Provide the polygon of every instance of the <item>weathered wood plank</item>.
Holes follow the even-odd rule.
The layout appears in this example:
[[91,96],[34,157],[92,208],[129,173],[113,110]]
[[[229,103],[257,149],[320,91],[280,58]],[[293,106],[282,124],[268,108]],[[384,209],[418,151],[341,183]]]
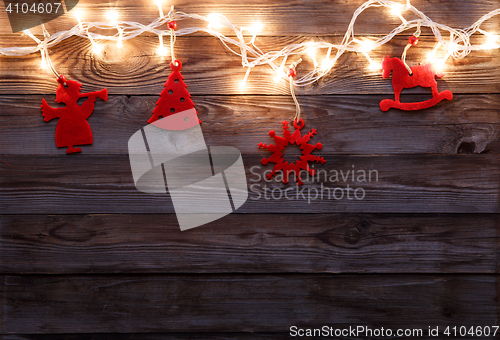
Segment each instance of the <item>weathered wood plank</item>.
[[257,273],[314,272],[403,273],[497,273],[498,215],[335,215],[305,214],[231,215],[190,232],[180,232],[175,215],[60,215],[56,216],[24,215],[0,216],[0,272],[14,274],[145,273]]
[[[290,339],[289,333],[226,333],[205,333],[199,332],[197,333],[178,333],[148,334],[144,333],[124,334],[112,334],[108,333],[104,334],[33,334],[11,335],[0,335],[0,340],[281,340]],[[366,338],[360,338],[344,337],[342,339],[363,340]]]
[[[199,332],[197,333],[163,333],[149,334],[145,333],[123,334],[112,334],[108,333],[104,334],[34,334],[10,335],[0,335],[0,340],[286,340],[291,338],[290,333],[227,333],[205,333]],[[370,340],[370,338],[364,337],[341,337],[342,340]],[[460,339],[473,340],[477,340],[474,338],[465,337]],[[328,338],[318,337],[317,339],[325,340]]]
[[[273,168],[259,166],[261,158],[257,155],[244,155],[243,160],[246,165],[247,177],[250,192],[248,201],[237,211],[247,213],[301,213],[340,212],[387,213],[499,213],[499,186],[500,170],[497,156],[477,155],[435,156],[377,156],[373,157],[339,156],[325,156],[326,165],[315,166],[319,175],[300,188],[294,184],[284,185],[280,182],[264,179],[263,174]],[[20,210],[28,214],[149,213],[172,213],[173,209],[168,195],[145,194],[136,190],[133,183],[128,156],[111,156],[64,155],[60,156],[0,156],[0,210],[4,214],[18,214]],[[356,172],[354,180],[346,174],[354,168]],[[356,194],[360,200],[354,198],[354,190],[359,188]]]
[[[5,292],[5,288],[4,281],[5,277],[3,276],[1,277],[0,278],[0,334],[4,334],[5,332],[4,319],[4,312],[5,300],[4,298],[6,293]],[[0,337],[1,339],[1,335]]]
[[[0,339],[5,340],[287,340],[291,338],[290,332],[260,333],[203,333],[199,332],[197,333],[171,333],[149,334],[144,333],[124,334],[51,334],[7,335],[0,335]],[[355,336],[327,337],[320,336],[309,339],[327,340],[331,339],[348,340],[372,340],[374,337]],[[465,336],[459,338],[466,340],[477,340],[478,337]],[[431,337],[424,336],[419,338],[427,340],[435,339],[437,336]],[[380,339],[397,339],[397,337],[377,337]],[[446,338],[446,335],[441,334],[441,338]],[[441,327],[441,333],[444,331],[444,327]]]
[[136,333],[132,334],[109,334],[111,333],[103,334],[27,334],[5,335],[0,335],[0,340],[210,340],[266,340],[289,339],[290,337],[289,333],[203,333],[178,333],[148,334],[144,333],[140,334]]
[[[169,72],[167,61],[155,55],[158,38],[145,36],[126,42],[122,53],[107,43],[103,59],[92,56],[88,41],[74,37],[50,51],[57,69],[84,84],[84,92],[107,87],[113,95],[107,103],[100,103],[90,120],[96,141],[76,157],[42,155],[59,153],[53,142],[54,124],[43,124],[38,107],[42,96],[52,100],[56,85],[50,72],[39,72],[39,54],[17,59],[0,57],[0,147],[0,192],[0,225],[0,272],[11,274],[143,273],[148,275],[91,276],[0,276],[0,333],[191,332],[161,335],[87,335],[86,339],[288,339],[287,329],[294,323],[305,326],[369,324],[375,327],[423,327],[430,325],[496,325],[498,318],[498,276],[488,275],[311,275],[320,272],[432,273],[439,272],[498,273],[498,215],[343,215],[284,214],[300,212],[411,212],[499,213],[498,110],[500,87],[499,51],[475,52],[461,62],[452,62],[439,86],[455,92],[455,100],[416,114],[378,111],[378,101],[393,95],[390,81],[381,79],[379,74],[367,71],[364,56],[344,55],[332,73],[319,84],[297,91],[305,95],[333,94],[337,96],[299,97],[309,128],[321,127],[317,139],[325,145],[320,155],[363,154],[398,154],[390,157],[327,156],[326,170],[377,169],[381,181],[358,185],[368,192],[364,201],[332,200],[249,200],[239,213],[284,213],[280,215],[232,215],[191,232],[180,233],[169,197],[143,194],[134,190],[127,155],[127,139],[147,121]],[[203,130],[208,144],[237,146],[244,154],[247,171],[266,154],[255,150],[255,144],[265,140],[270,129],[279,130],[279,121],[292,117],[293,111],[286,82],[276,83],[269,67],[254,69],[244,92],[238,86],[244,74],[239,58],[227,52],[215,38],[200,35],[178,38],[176,52],[185,63],[184,76],[204,123]],[[210,1],[201,4],[196,2],[175,3],[177,10],[205,14],[216,11],[227,15],[235,23],[247,27],[257,19],[266,24],[257,43],[265,50],[275,50],[292,43],[322,39],[338,43],[354,10],[364,1],[255,1],[249,4]],[[434,20],[457,27],[466,27],[486,12],[499,7],[498,0],[448,1],[415,3]],[[119,4],[121,19],[148,23],[158,15],[154,1],[126,1]],[[398,18],[366,14],[356,27],[356,34],[383,35],[398,25]],[[370,54],[376,61],[387,55],[400,55],[410,31]],[[409,63],[421,63],[434,42],[425,28],[419,46],[409,52]],[[0,335],[1,340],[67,340],[84,338],[83,335]],[[85,20],[102,20],[109,3],[88,0]],[[33,43],[28,37],[0,34],[0,47]],[[50,32],[69,28],[77,24],[70,14],[47,25]],[[399,154],[446,153],[489,153],[475,156],[407,156]],[[295,187],[259,181],[260,187],[250,195],[260,194],[265,183],[271,189]],[[483,28],[495,31],[500,23],[500,16],[489,21]],[[4,11],[0,9],[0,32],[8,32]],[[305,55],[299,76],[310,70],[311,60]],[[425,90],[414,89],[409,99],[424,98]],[[262,275],[266,272],[297,272],[310,274]],[[126,213],[122,215],[73,215],[90,213]],[[202,275],[162,275],[166,273],[206,273]],[[318,189],[318,182],[305,185],[306,190]],[[327,183],[331,187],[345,187],[346,183]],[[259,94],[267,97],[242,96],[238,94]],[[221,333],[227,332],[278,332],[276,333]]]
[[[150,334],[143,333],[125,334],[45,334],[13,335],[0,335],[0,340],[286,340],[291,338],[290,333],[202,333],[172,333]],[[349,340],[370,340],[374,337],[353,337],[347,336],[334,339]],[[475,337],[466,336],[459,339],[467,340],[477,340]],[[313,339],[323,340],[332,339],[323,337],[316,337]],[[420,339],[430,340],[431,338],[424,337]],[[382,339],[390,339],[386,338],[379,337]]]
[[283,275],[178,275],[62,276],[6,276],[5,331],[9,333],[106,333],[202,332],[287,332],[292,325],[307,327],[366,325],[371,327],[410,328],[425,328],[433,326],[463,325],[467,326],[496,325],[497,320],[496,275],[407,275]]
[[[490,154],[500,154],[498,137],[500,133],[499,118],[500,95],[457,95],[452,103],[440,105],[416,114],[395,110],[384,113],[377,106],[384,96],[305,96],[300,99],[307,128],[318,128],[318,134],[313,138],[323,144],[322,153],[335,154],[423,154],[430,153],[449,154],[486,152]],[[225,96],[205,97],[195,96],[193,100],[203,122],[202,128],[207,145],[232,145],[244,153],[257,153],[257,143],[273,140],[268,137],[269,130],[281,130],[281,121],[285,119],[291,120],[296,111],[292,99],[284,97],[267,96],[263,98],[258,96]],[[44,123],[40,110],[41,96],[0,96],[0,154],[63,154],[65,150],[56,148],[54,138],[56,122]],[[128,139],[139,129],[146,125],[159,96],[111,96],[107,102],[98,103],[93,114],[88,120],[93,130],[94,145],[82,147],[86,154],[128,154]],[[410,100],[421,100],[419,95],[412,95]],[[44,96],[51,103],[55,96]]]
[[[124,334],[117,333],[113,334],[108,333],[104,334],[27,334],[5,335],[0,335],[0,340],[281,340],[290,339],[289,333],[254,333],[205,333],[199,332],[197,333],[178,333],[148,334],[144,333]],[[341,339],[364,340],[364,338],[359,338],[344,337]]]
[[[103,43],[106,54],[102,57],[93,56],[90,41],[79,38],[72,38],[51,49],[51,58],[57,70],[72,79],[76,79],[85,85],[84,90],[95,90],[107,87],[110,94],[141,95],[159,95],[170,72],[169,59],[157,55],[158,39],[153,37],[139,37],[124,43],[123,49],[117,49],[114,43]],[[289,83],[284,80],[275,83],[275,72],[268,66],[261,66],[253,69],[244,90],[240,86],[246,71],[241,64],[241,58],[231,53],[217,40],[211,37],[187,37],[178,39],[176,45],[176,57],[183,61],[183,75],[191,95],[284,94],[289,95]],[[361,54],[347,53],[340,58],[332,72],[315,85],[297,88],[297,94],[376,94],[393,95],[392,82],[382,78],[381,71],[369,71],[367,59]],[[449,60],[447,64],[446,75],[439,83],[440,90],[449,89],[454,93],[500,93],[500,75],[499,50],[476,51],[465,59],[457,61]],[[40,53],[23,57],[0,57],[0,94],[54,94],[57,86],[52,72],[40,70]],[[262,37],[257,41],[264,51],[277,51],[288,45],[313,40],[306,37]],[[387,55],[400,56],[407,42],[407,36],[399,36],[389,43],[371,52],[371,57],[380,62]],[[407,58],[410,65],[425,63],[427,53],[434,47],[435,39],[422,39],[417,48],[412,49]],[[302,76],[311,71],[312,61],[304,52],[290,58],[290,62],[302,57],[304,61],[298,69],[298,75]],[[4,38],[2,45],[19,44],[19,37],[12,36],[8,39]],[[416,89],[409,92],[430,94],[427,89]],[[326,49],[317,53],[319,62],[326,54]],[[340,42],[340,37],[323,39],[334,42]],[[473,42],[482,43],[482,38],[477,37]]]
[[[328,1],[324,0],[301,1],[278,0],[272,2],[260,0],[244,3],[225,0],[209,1],[177,1],[169,3],[165,3],[163,8],[166,14],[171,3],[176,6],[176,10],[191,14],[207,15],[214,12],[224,14],[236,25],[243,27],[250,27],[257,21],[264,23],[261,35],[321,35],[332,34],[343,35],[355,10],[366,1],[362,0],[351,1],[341,0]],[[497,0],[473,0],[465,2],[452,0],[445,0],[437,2],[415,2],[414,5],[435,21],[460,29],[468,27],[485,14],[500,7]],[[155,1],[149,0],[136,1],[130,0],[121,0],[118,6],[105,2],[94,0],[86,0],[79,3],[77,7],[83,11],[83,21],[106,21],[106,14],[109,9],[114,9],[118,11],[120,20],[139,22],[143,24],[148,24],[159,16]],[[398,18],[386,12],[375,8],[360,16],[355,29],[357,34],[386,34],[402,22]],[[67,30],[76,25],[76,19],[71,15],[66,15],[46,24],[47,29],[51,32]],[[11,32],[6,15],[2,7],[0,11],[0,32]],[[206,23],[201,21],[187,20],[179,22],[179,28],[196,26],[201,27],[206,27]],[[483,29],[497,29],[499,22],[498,18],[494,18],[484,23]],[[406,19],[414,19],[411,14],[405,13]],[[39,32],[37,27],[33,32]]]

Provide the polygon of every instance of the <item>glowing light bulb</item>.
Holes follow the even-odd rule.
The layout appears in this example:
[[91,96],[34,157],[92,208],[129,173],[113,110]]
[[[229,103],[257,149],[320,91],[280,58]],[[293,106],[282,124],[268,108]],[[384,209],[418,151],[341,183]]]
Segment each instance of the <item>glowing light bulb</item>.
[[322,64],[321,67],[321,68],[323,72],[326,71],[332,67],[335,63],[331,61],[330,60],[325,58],[325,59]]
[[316,68],[318,67],[318,63],[316,58],[317,48],[314,46],[315,44],[311,42],[311,43],[308,44],[309,46],[306,51],[306,52],[308,55],[313,61],[315,69]]
[[262,30],[263,26],[260,22],[257,22],[249,28],[249,31],[254,35],[256,35]]
[[163,43],[163,36],[161,35],[159,35],[159,46],[157,50],[157,54],[161,56],[166,56],[167,54],[167,50]]
[[222,26],[221,21],[218,14],[214,13],[212,13],[208,15],[209,23],[208,28],[212,29],[215,28],[221,28]]
[[434,59],[434,54],[433,52],[429,52],[426,57],[426,60],[430,62],[432,62]]
[[315,58],[317,50],[316,49],[314,46],[314,43],[309,43],[309,47],[307,49],[307,53],[311,58]]
[[254,44],[256,38],[258,33],[261,31],[263,26],[262,25],[260,22],[256,22],[250,29],[249,27],[249,30],[253,35],[250,43],[253,44]]
[[96,43],[93,43],[93,53],[96,55],[101,55],[102,49],[102,47]]
[[118,15],[116,11],[112,10],[110,10],[107,15],[108,19],[110,20],[112,24],[116,24],[118,19]]
[[393,4],[391,7],[391,14],[395,15],[396,16],[400,16],[401,14],[404,10],[405,9],[403,5],[399,4]]
[[435,60],[435,55],[438,49],[440,48],[441,44],[440,42],[437,42],[432,51],[427,54],[426,60],[431,63],[433,63]]
[[82,13],[81,11],[77,9],[74,13],[75,17],[77,20],[80,30],[84,31],[83,26],[81,21]]
[[328,69],[334,65],[335,61],[330,62],[330,58],[332,50],[332,49],[331,45],[328,49],[327,53],[323,62],[321,68],[323,72],[327,71]]
[[487,36],[487,41],[483,46],[483,48],[488,49],[493,49],[497,47],[498,47],[497,44],[498,36],[490,33],[489,33],[485,36]]
[[167,56],[168,54],[168,49],[166,47],[162,46],[158,47],[157,51],[158,55],[163,56]]
[[432,63],[433,69],[437,72],[441,72],[445,69],[445,65],[446,59],[441,59],[443,60],[434,60]]
[[122,41],[123,31],[119,26],[117,22],[118,18],[118,14],[116,11],[112,10],[109,10],[107,16],[111,23],[116,26],[116,28],[118,31],[119,35],[117,43],[117,47],[121,49],[123,45]]
[[478,28],[478,32],[479,32],[486,36],[487,40],[486,43],[481,46],[484,49],[492,49],[497,48],[499,47],[497,42],[498,38],[498,36],[494,34],[487,32],[482,29]]
[[369,70],[376,71],[382,69],[382,68],[381,64],[373,61],[371,61],[368,66]]
[[242,90],[246,87],[246,83],[250,73],[252,67],[248,67],[248,68],[242,81],[240,84],[240,89]]
[[362,41],[360,41],[361,49],[361,51],[367,53],[365,52],[369,52],[375,48],[375,44],[373,41],[366,39]]
[[46,50],[42,49],[43,50],[40,50],[41,55],[41,59],[40,68],[43,69],[48,69],[48,64],[46,60],[46,52],[48,57],[48,52]]
[[81,20],[82,15],[81,11],[77,9],[77,10],[74,11],[75,18],[79,21]]
[[155,0],[156,5],[157,4],[159,11],[161,19],[162,17],[163,19],[164,15],[162,8],[162,1],[160,0]]
[[277,83],[278,82],[285,77],[285,75],[281,69],[278,73],[277,71],[277,74],[275,78],[274,77],[274,81]]

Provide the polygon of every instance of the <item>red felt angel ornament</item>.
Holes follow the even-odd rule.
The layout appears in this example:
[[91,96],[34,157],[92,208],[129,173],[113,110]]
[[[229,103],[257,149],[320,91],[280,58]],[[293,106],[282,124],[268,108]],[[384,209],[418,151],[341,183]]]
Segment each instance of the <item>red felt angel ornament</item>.
[[[56,93],[56,102],[65,104],[65,107],[57,108],[51,108],[43,98],[41,107],[44,119],[44,121],[48,122],[53,119],[58,118],[55,137],[57,147],[67,147],[66,154],[81,152],[81,148],[76,148],[73,146],[92,144],[93,140],[92,132],[87,120],[94,110],[94,104],[97,98],[107,101],[107,88],[97,92],[87,93],[80,93],[82,85],[76,81],[68,80],[62,74],[56,79],[59,83]],[[76,102],[81,98],[89,98],[80,105]]]

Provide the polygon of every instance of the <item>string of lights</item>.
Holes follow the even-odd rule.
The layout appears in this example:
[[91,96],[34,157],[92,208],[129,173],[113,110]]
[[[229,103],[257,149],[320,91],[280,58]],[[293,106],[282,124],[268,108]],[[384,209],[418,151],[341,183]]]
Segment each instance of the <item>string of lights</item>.
[[[61,31],[50,35],[43,26],[44,40],[40,40],[28,30],[23,31],[36,42],[36,46],[24,47],[8,47],[0,48],[0,55],[20,57],[41,51],[41,66],[50,69],[57,74],[50,60],[48,49],[73,36],[89,39],[92,45],[94,55],[99,56],[102,52],[102,48],[97,41],[114,41],[120,49],[124,42],[145,33],[158,35],[159,39],[158,55],[165,56],[169,53],[164,45],[163,36],[170,37],[171,53],[173,58],[173,46],[176,37],[203,32],[218,38],[227,49],[242,59],[242,66],[247,69],[240,87],[244,88],[251,71],[256,66],[269,65],[276,74],[276,81],[291,78],[285,67],[288,60],[294,56],[302,57],[307,54],[315,68],[298,79],[289,80],[296,86],[307,86],[319,80],[331,71],[340,57],[346,52],[362,53],[366,57],[369,70],[380,70],[380,62],[374,61],[370,55],[371,51],[387,43],[397,35],[407,30],[417,29],[418,33],[422,27],[430,28],[437,41],[432,51],[428,53],[427,59],[438,70],[442,70],[448,58],[461,59],[474,51],[500,48],[497,35],[480,28],[483,23],[500,13],[500,8],[486,14],[467,29],[457,29],[435,22],[415,7],[407,0],[404,5],[395,1],[369,0],[364,3],[355,11],[345,34],[340,44],[335,44],[323,41],[313,41],[289,45],[278,51],[263,52],[256,44],[256,38],[263,27],[261,23],[256,23],[251,27],[240,27],[233,24],[224,15],[213,13],[205,16],[174,11],[173,6],[166,17],[163,12],[161,0],[157,2],[160,16],[147,25],[135,22],[120,21],[118,12],[114,10],[108,12],[108,22],[82,22],[83,14],[78,8],[73,11],[78,24],[67,31]],[[396,16],[401,20],[401,24],[386,35],[376,40],[355,36],[354,26],[359,15],[365,11],[375,7],[382,7],[387,10],[389,15]],[[204,27],[189,27],[177,29],[170,27],[165,31],[159,28],[173,20],[180,21],[186,19],[194,19],[206,23]],[[472,45],[470,41],[471,36],[477,33],[486,37],[482,44]],[[91,29],[116,30],[115,34],[107,35],[91,32]],[[326,52],[324,59],[320,64],[317,59],[319,51]],[[224,27],[229,28],[233,34],[224,36],[221,32]],[[413,13],[416,18],[412,20],[406,20],[404,15]],[[437,58],[439,50],[444,50],[444,57]]]

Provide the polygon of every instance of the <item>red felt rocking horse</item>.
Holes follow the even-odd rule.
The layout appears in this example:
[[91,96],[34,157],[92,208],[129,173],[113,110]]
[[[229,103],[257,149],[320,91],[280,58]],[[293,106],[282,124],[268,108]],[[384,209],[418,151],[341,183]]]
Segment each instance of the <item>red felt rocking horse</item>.
[[[453,97],[452,91],[446,90],[438,93],[437,83],[435,77],[441,78],[445,74],[436,74],[430,64],[422,65],[411,67],[411,72],[410,74],[402,60],[398,58],[393,58],[385,57],[382,64],[383,72],[383,79],[389,78],[392,70],[392,80],[395,96],[395,100],[385,99],[380,102],[380,107],[382,111],[387,111],[391,108],[397,108],[403,110],[409,111],[425,109],[433,106],[440,102],[444,99],[451,100]],[[405,88],[412,88],[418,86],[431,88],[433,98],[426,101],[407,103],[400,103],[400,97],[401,91]]]

